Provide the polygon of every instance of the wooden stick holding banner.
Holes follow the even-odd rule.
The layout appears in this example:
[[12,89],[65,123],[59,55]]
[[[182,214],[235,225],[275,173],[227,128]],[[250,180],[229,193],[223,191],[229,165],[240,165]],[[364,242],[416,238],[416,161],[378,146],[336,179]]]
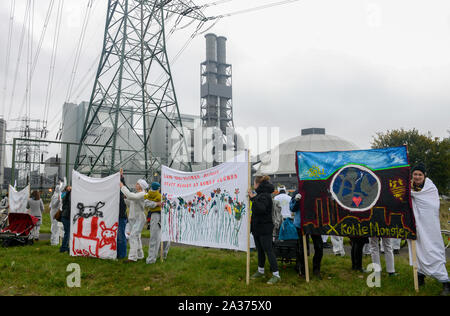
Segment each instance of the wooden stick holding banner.
[[161,238],[160,251],[161,262],[164,262],[163,254],[163,250],[164,244]]
[[305,233],[303,233],[303,248],[304,254],[305,270],[305,274],[306,282],[308,283],[310,282],[309,273],[309,264],[307,250],[307,237]]
[[414,283],[415,291],[418,292],[419,292],[418,276],[417,261],[416,242],[416,240],[412,240],[411,243],[412,253],[413,259],[412,257],[413,263],[413,269]]
[[[248,197],[248,202],[247,223],[247,256],[246,277],[246,284],[249,285],[250,281],[250,234],[251,218],[250,197]],[[248,191],[251,187],[251,161],[250,150],[247,150],[248,170]]]

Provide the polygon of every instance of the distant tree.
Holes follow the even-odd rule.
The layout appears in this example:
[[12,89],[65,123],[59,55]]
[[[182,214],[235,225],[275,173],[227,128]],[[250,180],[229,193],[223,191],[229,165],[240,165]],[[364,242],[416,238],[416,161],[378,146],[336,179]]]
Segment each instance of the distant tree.
[[404,130],[403,128],[399,130],[394,130],[383,133],[377,133],[372,142],[372,148],[378,148],[393,147],[407,145],[409,158],[411,167],[421,162],[427,167],[428,177],[432,179],[441,194],[448,194],[450,186],[450,136],[441,140],[440,138],[434,137],[429,133],[426,135],[420,134],[418,130],[414,129],[410,130]]

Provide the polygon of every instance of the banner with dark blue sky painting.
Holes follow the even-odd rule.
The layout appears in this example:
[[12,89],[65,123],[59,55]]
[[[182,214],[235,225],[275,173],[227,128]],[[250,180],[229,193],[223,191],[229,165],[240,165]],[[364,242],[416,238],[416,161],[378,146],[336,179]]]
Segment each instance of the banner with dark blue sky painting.
[[406,146],[392,148],[331,152],[296,152],[296,159],[297,174],[299,183],[299,191],[303,197],[300,203],[302,226],[306,234],[347,236],[358,237],[378,237],[408,239],[416,239],[415,222],[410,199],[410,169]]

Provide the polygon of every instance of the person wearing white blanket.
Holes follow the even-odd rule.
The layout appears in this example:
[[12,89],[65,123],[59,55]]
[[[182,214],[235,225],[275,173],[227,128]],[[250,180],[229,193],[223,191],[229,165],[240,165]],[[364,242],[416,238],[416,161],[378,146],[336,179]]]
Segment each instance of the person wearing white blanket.
[[50,206],[51,231],[50,245],[55,246],[59,245],[59,240],[60,234],[59,223],[54,217],[57,211],[62,208],[62,204],[61,193],[62,185],[57,185],[51,199]]
[[[411,193],[413,210],[416,223],[417,239],[416,243],[417,247],[417,265],[419,276],[419,285],[423,285],[425,281],[425,276],[433,277],[443,284],[443,290],[442,295],[449,295],[450,289],[448,273],[446,267],[446,259],[445,248],[441,232],[439,215],[440,203],[438,191],[435,185],[430,179],[426,177],[426,171],[424,165],[420,164],[412,169],[412,174]],[[411,245],[409,245],[410,253],[410,263],[412,266],[412,258]]]
[[128,219],[130,226],[131,230],[129,238],[130,248],[127,262],[135,262],[138,260],[144,259],[144,253],[142,248],[141,233],[146,221],[144,201],[147,193],[148,185],[146,181],[141,179],[135,184],[136,193],[132,193],[122,182],[120,183],[121,191],[126,197],[125,201],[129,209],[129,214]]
[[35,240],[39,240],[40,230],[40,228],[42,224],[42,214],[44,211],[44,205],[42,200],[38,191],[33,191],[31,195],[31,198],[28,199],[27,208],[28,210],[29,208],[29,214],[35,217],[39,220],[36,225],[33,229],[31,234]]

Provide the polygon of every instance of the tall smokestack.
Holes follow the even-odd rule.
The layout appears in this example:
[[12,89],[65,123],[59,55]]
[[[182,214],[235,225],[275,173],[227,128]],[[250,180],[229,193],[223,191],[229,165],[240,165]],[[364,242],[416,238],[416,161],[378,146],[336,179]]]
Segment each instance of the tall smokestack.
[[202,76],[202,85],[201,90],[202,104],[201,108],[202,114],[203,125],[207,127],[219,127],[225,135],[228,127],[233,127],[232,95],[231,74],[231,65],[227,63],[227,50],[226,48],[227,38],[222,36],[218,37],[212,33],[205,35],[206,41],[206,60],[202,65],[201,78]]

